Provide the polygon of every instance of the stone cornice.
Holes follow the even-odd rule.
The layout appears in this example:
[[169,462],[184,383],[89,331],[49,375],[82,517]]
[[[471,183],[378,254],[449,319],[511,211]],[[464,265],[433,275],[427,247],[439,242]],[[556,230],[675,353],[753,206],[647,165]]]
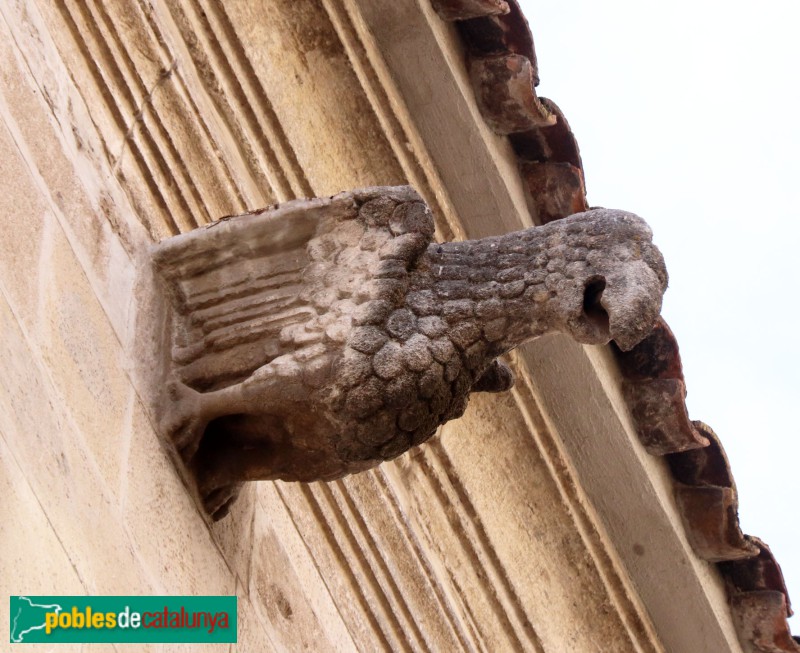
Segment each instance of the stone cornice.
[[[301,196],[332,194],[345,188],[410,182],[438,215],[437,236],[444,240],[499,234],[531,225],[531,214],[545,215],[517,170],[517,153],[553,144],[495,136],[481,117],[458,35],[424,2],[213,2],[206,0],[44,2],[3,4],[0,13],[14,35],[14,50],[48,109],[53,130],[76,170],[94,222],[68,211],[59,218],[121,344],[135,352],[132,312],[143,314],[143,298],[119,297],[120,283],[133,277],[138,256],[153,242],[223,216]],[[685,599],[706,622],[681,622],[688,636],[714,619],[704,650],[722,651],[733,633],[717,581],[693,560],[669,491],[668,479],[642,456],[620,392],[620,382],[606,354],[553,340],[512,359],[522,383],[511,396],[476,402],[462,422],[445,428],[439,441],[379,470],[329,485],[265,485],[247,494],[228,522],[212,527],[212,533],[242,591],[260,603],[253,618],[279,642],[294,641],[282,596],[292,587],[300,597],[312,582],[322,598],[313,608],[319,647],[378,649],[556,650],[567,640],[575,651],[599,645],[611,650],[660,651],[667,631],[683,617],[679,606],[653,603],[660,575],[647,575],[648,556],[637,566],[627,539],[657,532],[676,553],[664,573],[669,575],[687,561]],[[600,455],[623,460],[633,483],[646,483],[630,510],[615,503],[624,482],[606,484],[580,450],[582,437],[613,441]],[[126,261],[123,275],[108,277],[109,260]],[[140,396],[146,396],[145,370],[132,371]],[[546,186],[558,169],[531,172]],[[587,396],[599,405],[590,421],[583,407]],[[270,567],[263,553],[288,562],[279,571]],[[658,514],[649,523],[629,524],[652,511]],[[615,510],[630,528],[624,531],[612,517]],[[552,385],[560,378],[575,380],[563,389]]]

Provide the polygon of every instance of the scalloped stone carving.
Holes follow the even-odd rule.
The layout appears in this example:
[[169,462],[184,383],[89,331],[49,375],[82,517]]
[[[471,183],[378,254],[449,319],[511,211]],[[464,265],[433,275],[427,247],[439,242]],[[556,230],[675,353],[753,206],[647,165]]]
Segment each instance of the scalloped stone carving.
[[298,481],[331,480],[372,467],[428,440],[440,425],[463,414],[472,391],[496,392],[510,389],[514,377],[498,357],[522,343],[551,331],[565,332],[581,343],[606,343],[612,338],[626,350],[646,336],[657,319],[668,277],[647,225],[633,214],[602,209],[591,210],[544,226],[475,241],[435,243],[432,212],[411,187],[379,187],[343,193],[332,198],[301,200],[220,221],[159,243],[153,250],[154,264],[170,306],[171,344],[169,375],[159,413],[162,432],[194,479],[207,512],[216,519],[225,515],[244,481],[263,479]]

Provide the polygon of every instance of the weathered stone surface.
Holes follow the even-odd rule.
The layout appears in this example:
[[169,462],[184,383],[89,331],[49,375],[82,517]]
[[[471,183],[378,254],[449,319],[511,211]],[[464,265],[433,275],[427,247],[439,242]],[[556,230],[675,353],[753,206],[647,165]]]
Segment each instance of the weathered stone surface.
[[451,360],[455,355],[455,348],[452,342],[449,338],[444,337],[431,341],[429,346],[435,360],[444,364]]
[[389,342],[374,356],[373,363],[373,367],[376,374],[380,377],[386,379],[390,379],[396,377],[402,373],[404,369],[404,356],[403,349],[397,342]]
[[[22,365],[19,387],[35,398],[29,413],[17,399],[2,406],[4,415],[28,413],[23,430],[0,429],[9,446],[0,457],[22,469],[11,478],[2,578],[6,596],[21,590],[74,595],[134,588],[146,593],[238,593],[240,650],[301,649],[309,643],[323,650],[399,650],[534,649],[542,635],[547,651],[564,631],[575,649],[628,650],[615,644],[616,618],[591,564],[580,564],[581,538],[557,500],[542,502],[538,481],[554,471],[519,464],[513,501],[483,491],[501,491],[510,469],[496,461],[498,424],[508,425],[519,412],[510,400],[502,411],[496,397],[487,402],[488,421],[454,425],[453,446],[464,457],[440,476],[428,464],[433,449],[425,447],[380,471],[349,479],[344,493],[318,511],[305,499],[307,487],[253,483],[223,521],[207,529],[152,434],[153,417],[128,400],[143,388],[115,390],[140,353],[129,349],[134,311],[146,325],[153,313],[132,290],[136,260],[156,240],[227,214],[289,198],[411,178],[424,184],[415,159],[428,146],[444,182],[423,188],[426,197],[466,197],[484,222],[476,229],[469,214],[456,205],[449,219],[457,233],[498,233],[517,228],[516,212],[491,210],[505,201],[504,193],[456,166],[458,158],[489,170],[465,121],[451,121],[469,156],[426,135],[409,147],[389,132],[393,113],[365,96],[356,40],[349,44],[349,62],[327,18],[335,16],[337,32],[350,35],[345,9],[356,17],[369,3],[228,3],[154,2],[141,12],[128,1],[106,3],[14,2],[4,4],[0,66],[3,72],[2,167],[6,181],[2,288],[36,361]],[[437,19],[422,4],[384,3],[377,12],[404,12],[403,21],[383,20],[396,42],[421,36],[420,21]],[[60,292],[62,302],[88,310],[54,314],[48,279],[66,269],[57,251],[75,250],[82,271],[64,278],[83,285]],[[255,340],[236,349],[239,371],[224,381],[231,385],[278,354],[283,345]],[[71,362],[66,351],[47,351],[46,329],[71,346],[90,335],[106,316],[120,341],[85,347]],[[365,232],[360,248],[407,256],[422,237],[409,233],[410,251],[387,230]],[[76,397],[75,378],[102,379],[113,372],[100,412]],[[251,535],[254,487],[273,500],[255,507],[274,534],[275,549]],[[209,380],[234,362],[223,337],[207,340],[221,356],[202,360]],[[533,589],[548,597],[520,595],[496,580],[509,578],[550,578]],[[296,332],[321,344],[340,325],[308,316],[308,329]],[[373,491],[355,507],[367,529],[347,532],[354,482]],[[489,517],[496,520],[475,561],[470,534]],[[406,451],[412,443],[405,433],[378,450],[387,459]],[[260,568],[282,591],[263,593],[248,577]],[[72,445],[64,450],[36,445],[47,431]],[[429,105],[441,117],[443,78],[438,76]],[[430,51],[420,48],[420,76],[437,69]],[[33,386],[48,378],[56,388],[41,399]],[[382,474],[396,475],[383,492],[369,484]],[[457,495],[442,491],[451,475],[464,484]],[[485,502],[476,515],[462,509],[470,496]],[[190,651],[190,647],[139,646],[144,651]],[[34,567],[23,543],[40,542]],[[306,600],[324,634],[303,617]],[[417,106],[410,104],[414,130],[424,127]],[[509,531],[507,514],[522,516],[520,529]],[[519,543],[520,556],[504,556],[502,546]],[[339,259],[356,266],[361,257],[352,249]],[[85,538],[100,515],[102,537]],[[341,279],[340,291],[355,294],[353,279]],[[381,56],[415,59],[381,46]],[[565,602],[554,608],[555,589],[564,588]],[[448,221],[438,221],[440,237],[449,240]],[[432,413],[446,400],[439,392],[430,402]],[[513,431],[529,447],[525,423]],[[287,558],[298,575],[296,584],[288,581]],[[526,511],[533,507],[540,522],[534,530]],[[557,532],[553,521],[560,516],[570,526]],[[307,361],[314,345],[294,350]],[[234,582],[218,583],[218,573],[236,576]],[[85,303],[95,292],[102,310]],[[300,367],[304,386],[311,378],[305,364]],[[286,302],[301,295],[287,285]],[[133,411],[136,437],[127,441]],[[460,186],[449,182],[460,175],[470,181]],[[69,242],[53,235],[60,224]],[[485,473],[470,486],[468,473]],[[263,278],[255,266],[252,289]],[[123,418],[108,429],[109,415]],[[515,630],[532,639],[514,640]],[[570,570],[568,584],[557,572]],[[430,559],[433,571],[418,564]]]
[[373,354],[381,348],[387,340],[387,336],[383,331],[376,327],[362,327],[353,332],[350,346],[357,351],[367,354]]
[[382,396],[385,386],[382,382],[375,378],[370,378],[363,384],[353,389],[348,393],[348,397],[345,406],[346,410],[357,419],[362,420],[370,416],[379,410],[383,403]]
[[425,336],[421,334],[415,334],[403,345],[403,354],[405,362],[408,368],[416,372],[421,372],[427,369],[432,364],[433,360],[429,347],[430,340]]
[[399,309],[394,311],[387,321],[386,326],[387,330],[392,336],[401,340],[405,340],[411,337],[416,331],[416,319],[413,313],[407,309]]
[[[174,297],[173,328],[186,354],[173,367],[192,383],[184,361],[191,360],[194,389],[171,381],[173,400],[162,405],[162,425],[197,478],[209,512],[219,517],[229,509],[241,482],[248,479],[329,480],[373,466],[408,445],[426,441],[444,421],[462,413],[471,390],[495,392],[510,388],[514,376],[494,359],[521,343],[551,331],[564,331],[583,343],[603,343],[613,338],[626,349],[646,336],[659,312],[667,275],[648,228],[636,215],[598,209],[538,228],[478,241],[432,244],[433,224],[431,213],[410,188],[376,188],[344,193],[331,199],[297,201],[261,214],[249,215],[163,242],[154,252],[156,267]],[[247,343],[258,341],[273,357],[252,361]],[[260,285],[251,291],[250,268],[260,269]],[[195,288],[203,287],[203,308],[193,307]],[[388,230],[393,234],[376,251],[377,233]],[[279,349],[270,346],[277,322]],[[273,265],[281,274],[275,282],[268,281]],[[212,269],[218,288],[203,278]],[[273,307],[275,312],[264,322],[264,311]]]
[[446,322],[438,316],[428,316],[421,318],[418,322],[418,328],[419,332],[431,338],[435,338],[445,333],[448,327]]

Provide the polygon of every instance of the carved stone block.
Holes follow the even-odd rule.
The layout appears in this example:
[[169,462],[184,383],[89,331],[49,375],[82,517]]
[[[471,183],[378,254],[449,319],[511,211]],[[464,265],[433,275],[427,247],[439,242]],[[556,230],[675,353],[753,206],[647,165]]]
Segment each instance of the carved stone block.
[[606,343],[612,338],[625,350],[646,336],[658,316],[667,278],[661,255],[652,244],[650,230],[640,218],[620,211],[592,210],[540,227],[476,241],[435,243],[431,212],[413,189],[381,187],[349,192],[326,199],[300,200],[224,220],[159,243],[153,251],[154,266],[168,300],[171,347],[166,388],[159,411],[160,427],[194,480],[207,510],[215,519],[225,515],[244,481],[262,479],[297,481],[331,480],[373,467],[427,440],[442,423],[461,416],[472,391],[502,392],[512,386],[513,376],[497,357],[528,340],[552,331],[566,332],[582,343]]

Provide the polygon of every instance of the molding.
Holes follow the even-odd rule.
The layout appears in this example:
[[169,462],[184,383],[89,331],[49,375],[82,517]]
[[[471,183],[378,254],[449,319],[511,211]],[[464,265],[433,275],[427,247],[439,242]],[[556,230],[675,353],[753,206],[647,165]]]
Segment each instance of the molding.
[[[372,183],[411,180],[442,219],[438,226],[441,238],[486,236],[530,226],[529,199],[507,140],[493,135],[480,117],[456,33],[424,1],[324,0],[307,20],[322,24],[322,36],[338,35],[331,45],[337,66],[324,96],[306,110],[321,121],[337,97],[352,97],[369,110],[342,122],[292,123],[273,95],[257,52],[262,43],[241,36],[247,20],[235,12],[247,3],[214,3],[209,0],[166,0],[148,4],[128,0],[72,2],[37,0],[34,4],[56,46],[46,54],[58,62],[58,77],[92,118],[80,127],[99,143],[96,159],[84,166],[106,185],[121,188],[134,210],[97,212],[110,241],[124,240],[126,230],[137,234],[123,244],[140,254],[145,228],[153,242],[223,215],[285,199]],[[534,370],[531,386],[490,405],[477,401],[462,424],[447,426],[437,443],[375,471],[327,487],[271,485],[271,499],[260,496],[259,509],[285,509],[359,648],[377,647],[491,650],[554,650],[565,633],[578,630],[583,643],[610,637],[623,650],[658,651],[671,626],[661,606],[637,601],[657,592],[656,581],[630,564],[621,534],[611,526],[598,497],[614,498],[625,486],[625,473],[611,485],[587,483],[587,467],[599,465],[574,453],[580,443],[543,381],[535,349],[516,367],[527,380],[524,364]],[[590,365],[584,349],[551,346],[541,351],[558,372],[574,358],[573,370],[591,375],[568,390],[581,402],[577,389],[589,383],[611,397],[615,382],[610,361]],[[644,459],[627,422],[609,407],[608,438],[615,438],[657,487],[660,462]],[[717,610],[712,577],[684,570],[696,580],[681,597]],[[662,516],[637,528],[664,528],[668,538],[678,538],[666,486],[653,499]],[[496,420],[508,449],[493,475],[481,473],[477,460],[499,454],[490,442]],[[63,96],[55,97],[54,129],[70,140],[74,123]],[[540,541],[524,528],[546,517],[564,541]],[[560,623],[545,594],[547,574],[568,582],[553,582],[552,597],[576,623]],[[105,258],[85,256],[80,262],[94,284]],[[26,25],[24,2],[10,2],[0,12]],[[311,160],[314,149],[343,157],[337,167]],[[507,491],[518,511],[488,501],[493,492]],[[77,221],[70,223],[81,248],[91,241],[91,233]],[[292,134],[307,132],[318,124],[319,142],[305,143]],[[324,80],[329,71],[310,68],[302,81]],[[23,55],[33,62],[39,55],[30,38]],[[272,21],[251,21],[271,34]],[[535,505],[544,491],[551,500],[547,505]],[[693,620],[679,625],[691,636]],[[504,476],[506,468],[515,471],[514,483]],[[518,538],[506,530],[514,519]],[[646,610],[659,628],[654,636]],[[369,136],[358,140],[360,126]]]
[[[625,603],[638,592],[642,604],[628,603],[640,623],[651,621],[668,651],[741,651],[720,580],[690,551],[672,495],[672,485],[663,462],[647,457],[628,418],[621,421],[618,410],[628,416],[624,401],[613,407],[604,396],[611,392],[619,394],[620,386],[616,365],[608,354],[589,365],[582,347],[555,338],[527,345],[521,357],[530,369],[538,404],[561,444],[554,460],[570,459],[576,481],[565,481],[565,485],[580,485],[593,514],[594,529],[612,544],[607,576],[609,591]],[[411,105],[419,133],[438,131],[437,140],[470,143],[469,162],[489,158],[498,163],[484,167],[481,184],[469,184],[474,179],[459,168],[462,160],[445,147],[430,148],[439,170],[452,166],[459,174],[447,178],[448,190],[468,238],[485,234],[485,214],[472,195],[477,192],[496,198],[497,188],[507,188],[511,197],[525,194],[517,185],[516,159],[499,138],[483,133],[486,129],[474,101],[460,42],[456,39],[453,27],[431,19],[422,24],[415,16],[433,12],[424,2],[393,2],[391,10],[380,2],[362,2],[362,15],[386,60],[398,93]],[[658,559],[658,551],[665,551],[660,575],[649,572],[630,541],[635,531],[660,535],[646,539],[653,544],[652,559]],[[520,203],[498,200],[505,229],[518,229],[529,220]],[[638,498],[638,520],[614,503],[630,493],[637,481],[659,490]],[[446,67],[458,83],[458,90],[443,84],[430,102],[430,80]],[[625,460],[615,474],[598,474],[606,465],[606,460]],[[441,120],[445,111],[457,116],[473,115],[473,122]],[[396,25],[414,32],[413,39],[395,38]],[[581,455],[587,441],[596,443],[595,456]],[[580,416],[587,424],[578,430],[571,416]],[[667,594],[662,589],[666,577],[676,590]],[[594,423],[604,424],[603,435],[598,437]],[[416,62],[421,52],[425,53],[426,67]],[[560,381],[570,375],[574,379],[568,386]],[[571,476],[563,466],[556,476]],[[586,401],[591,396],[592,411],[586,411]],[[494,219],[490,224],[496,229],[502,221]],[[426,89],[427,97],[421,97],[420,88]],[[424,80],[417,80],[422,68]]]
[[[418,189],[427,202],[426,186],[449,198],[445,214],[460,226],[453,229],[459,238],[476,238],[505,233],[531,226],[527,192],[517,172],[511,148],[506,139],[496,136],[483,122],[461,57],[457,39],[451,28],[440,20],[426,0],[387,3],[345,1],[353,17],[352,22],[364,35],[364,51],[376,70],[382,71],[380,78],[392,108],[407,134],[413,135],[412,146],[423,170],[436,173]],[[462,209],[463,205],[470,205],[474,221],[467,225]]]
[[390,74],[378,50],[373,37],[360,17],[356,0],[322,0],[323,5],[345,48],[363,89],[409,182],[425,200],[436,218],[437,236],[438,240],[459,240],[464,238],[446,188],[438,174],[424,140],[416,129],[413,118],[403,98],[390,92],[393,87]]
[[707,652],[741,650],[728,605],[724,585],[712,566],[696,557],[687,539],[673,493],[673,484],[665,462],[648,454],[639,440],[621,390],[621,378],[608,348],[577,346],[563,338],[552,336],[530,344],[524,352],[536,393],[576,471],[582,488],[602,522],[604,530],[635,588],[667,650]]

